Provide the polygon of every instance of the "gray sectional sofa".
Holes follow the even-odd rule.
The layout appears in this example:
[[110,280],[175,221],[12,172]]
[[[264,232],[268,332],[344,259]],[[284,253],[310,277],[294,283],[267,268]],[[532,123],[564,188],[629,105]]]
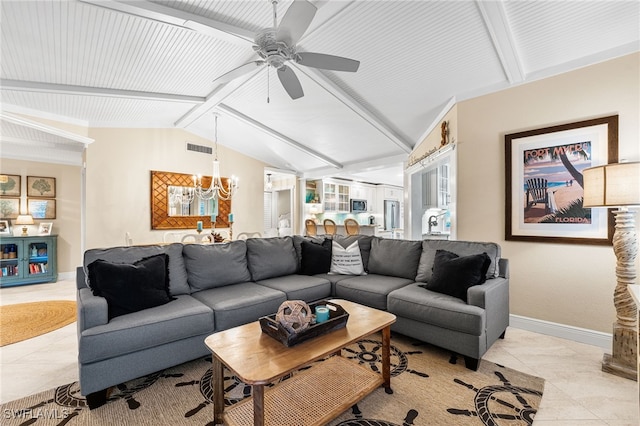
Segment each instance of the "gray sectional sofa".
[[[508,324],[509,308],[508,261],[501,258],[500,247],[493,243],[435,240],[413,241],[360,236],[333,238],[345,248],[357,240],[365,274],[357,275],[320,273],[307,276],[310,253],[306,248],[324,239],[301,237],[258,238],[213,245],[179,244],[92,249],[85,252],[83,266],[77,270],[77,292],[80,389],[92,409],[106,402],[107,388],[209,354],[203,340],[212,333],[256,320],[260,317],[274,313],[284,300],[299,299],[309,302],[327,298],[345,299],[394,313],[398,317],[391,330],[450,350],[464,356],[468,368],[476,369],[480,358],[499,337],[503,337]],[[165,253],[169,299],[157,306],[114,316],[105,295],[96,290],[99,280],[106,280],[96,272],[98,263],[117,267],[140,263]],[[469,288],[461,298],[424,288],[432,279],[434,262],[442,253],[454,253],[461,257],[486,253],[486,282]]]

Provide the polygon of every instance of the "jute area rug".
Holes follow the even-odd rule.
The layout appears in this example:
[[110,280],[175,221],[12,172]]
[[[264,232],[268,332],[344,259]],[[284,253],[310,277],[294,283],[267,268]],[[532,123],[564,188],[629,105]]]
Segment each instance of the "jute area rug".
[[[332,426],[457,425],[530,425],[541,401],[544,380],[483,360],[478,371],[474,372],[465,368],[463,359],[443,350],[393,333],[392,338],[391,361],[393,394],[389,395],[379,388],[331,422]],[[107,404],[90,412],[86,406],[84,398],[79,395],[77,382],[4,404],[0,408],[3,415],[3,425],[200,425],[212,425],[213,413],[211,379],[211,358],[207,357],[180,365],[118,386],[112,394]],[[380,371],[381,342],[378,334],[342,350],[342,356],[375,371]],[[225,401],[227,406],[250,396],[251,388],[238,381],[234,376],[226,374]]]
[[17,304],[0,306],[0,346],[4,346],[38,336],[52,331],[72,323],[76,321],[76,302],[72,301],[62,301],[48,301]]

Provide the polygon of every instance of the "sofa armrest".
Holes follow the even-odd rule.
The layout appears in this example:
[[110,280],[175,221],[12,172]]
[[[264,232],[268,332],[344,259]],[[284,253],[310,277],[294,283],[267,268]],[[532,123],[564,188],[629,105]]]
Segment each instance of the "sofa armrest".
[[499,272],[498,276],[501,277],[509,279],[509,263],[508,259],[501,258],[500,260],[499,258]]
[[89,287],[86,284],[86,276],[83,267],[77,267],[76,272],[76,285],[77,289],[85,288]]
[[82,288],[77,291],[77,309],[78,329],[80,332],[99,325],[103,325],[108,323],[108,307],[106,299],[102,297],[94,296],[89,288]]
[[509,323],[509,278],[499,277],[487,280],[484,284],[475,286],[469,288],[467,293],[469,305],[474,305],[484,309],[487,323],[487,335],[488,347],[505,331]]

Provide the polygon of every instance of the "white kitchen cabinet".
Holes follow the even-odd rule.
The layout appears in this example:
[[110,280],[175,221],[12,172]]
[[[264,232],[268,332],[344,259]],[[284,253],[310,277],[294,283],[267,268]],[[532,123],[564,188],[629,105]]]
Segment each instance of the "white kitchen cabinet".
[[324,211],[326,212],[345,213],[350,211],[350,185],[331,181],[323,180],[323,197]]
[[351,184],[351,199],[361,199],[367,201],[367,212],[372,213],[376,212],[376,188],[374,185],[366,184]]
[[392,200],[401,201],[402,199],[403,189],[398,187],[386,186],[383,187],[384,199],[387,200]]

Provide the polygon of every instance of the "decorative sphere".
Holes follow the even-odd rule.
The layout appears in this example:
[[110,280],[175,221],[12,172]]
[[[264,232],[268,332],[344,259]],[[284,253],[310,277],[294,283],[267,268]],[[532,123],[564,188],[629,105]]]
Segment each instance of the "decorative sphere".
[[282,303],[280,306],[276,315],[276,320],[291,333],[296,333],[304,330],[308,328],[312,317],[312,312],[309,306],[303,300],[290,300]]

